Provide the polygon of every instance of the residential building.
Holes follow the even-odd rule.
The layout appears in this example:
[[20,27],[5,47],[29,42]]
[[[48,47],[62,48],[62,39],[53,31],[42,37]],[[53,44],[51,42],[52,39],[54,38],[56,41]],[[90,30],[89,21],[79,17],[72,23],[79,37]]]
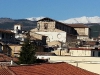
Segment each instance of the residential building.
[[[49,58],[49,62],[53,63],[60,62],[65,62],[70,64],[81,68],[92,72],[96,73],[100,75],[100,69],[99,71],[100,67],[99,68],[100,64],[100,57],[96,57],[84,56],[47,56],[43,55],[45,56],[41,55],[43,56],[39,55],[41,56],[36,56],[41,59],[42,58],[46,59]],[[79,75],[80,75],[80,74],[79,73]]]
[[9,44],[8,46],[10,47],[11,51],[11,56],[14,57],[19,57],[19,56],[21,49],[22,45],[18,44]]
[[72,27],[76,30],[78,34],[77,39],[82,39],[80,40],[87,41],[89,38],[90,40],[91,33],[90,35],[90,31],[91,31],[89,27],[83,24],[66,24]]
[[[10,57],[2,53],[0,53],[0,66],[5,67],[3,66],[15,65],[17,64],[15,62],[19,61],[18,60],[18,58],[12,57]],[[1,73],[0,72],[0,74],[1,74]]]
[[15,37],[15,33],[11,32],[10,30],[6,30],[0,29],[0,42],[5,44],[16,43]]
[[46,45],[46,40],[47,36],[35,33],[29,32],[31,33],[30,36],[31,41],[36,43],[37,46],[39,46],[42,45],[40,46]]
[[16,42],[15,35],[16,34],[10,31],[11,30],[6,30],[0,29],[0,53],[3,53],[9,55],[11,54],[11,50],[8,45],[9,44],[15,44]]
[[22,28],[24,27],[20,24],[15,24],[14,26],[14,30],[10,30],[14,33],[15,33],[15,38],[17,39],[17,43],[22,44],[23,44],[23,40],[24,42],[26,38],[27,37],[25,33],[26,31],[25,32]]
[[81,57],[79,56],[87,57],[85,56],[94,57],[100,57],[100,49],[90,49],[87,47],[88,48],[84,47],[86,48],[70,48],[69,52],[71,56],[78,56]]

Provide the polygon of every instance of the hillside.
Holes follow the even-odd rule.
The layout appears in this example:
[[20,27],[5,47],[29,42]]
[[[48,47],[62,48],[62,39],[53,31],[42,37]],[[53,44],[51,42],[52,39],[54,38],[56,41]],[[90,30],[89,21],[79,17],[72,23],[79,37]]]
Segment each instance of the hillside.
[[[19,24],[23,25],[23,30],[28,30],[32,29],[36,27],[37,20],[41,18],[44,18],[42,17],[38,18],[37,19],[35,18],[21,19],[16,19],[16,20],[8,18],[0,18],[0,29],[13,29],[13,28],[15,24]],[[94,37],[98,37],[100,34],[100,23],[86,23],[88,24],[84,24],[87,25],[89,28],[90,26],[91,32],[91,36]],[[30,19],[32,20],[29,20]]]
[[23,25],[23,30],[29,30],[36,27],[36,21],[32,21],[25,19],[21,19],[15,20],[8,18],[0,18],[0,29],[13,29],[13,28],[15,24],[19,24]]
[[61,20],[61,22],[70,24],[74,24],[77,23],[75,24],[80,23],[86,24],[91,23],[100,23],[100,17],[99,16],[89,17],[84,16],[82,17],[73,18],[65,20]]

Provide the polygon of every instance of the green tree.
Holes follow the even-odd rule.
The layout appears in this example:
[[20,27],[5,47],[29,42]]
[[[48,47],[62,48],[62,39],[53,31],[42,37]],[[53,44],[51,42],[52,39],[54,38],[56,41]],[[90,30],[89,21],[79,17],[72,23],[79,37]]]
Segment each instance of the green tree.
[[35,52],[37,48],[36,49],[36,45],[32,44],[29,39],[27,39],[22,46],[22,49],[20,53],[19,62],[21,64],[32,64],[36,62],[36,59]]

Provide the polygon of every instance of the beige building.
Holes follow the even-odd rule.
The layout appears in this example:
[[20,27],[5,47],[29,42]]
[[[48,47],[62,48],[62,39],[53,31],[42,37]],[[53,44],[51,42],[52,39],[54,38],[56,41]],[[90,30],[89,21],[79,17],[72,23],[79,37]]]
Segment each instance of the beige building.
[[[17,45],[13,44],[15,45],[9,45],[9,48],[11,48],[11,56],[14,57],[19,57],[19,56],[21,49],[22,45]],[[43,52],[44,51],[44,47],[42,46],[38,46],[36,52],[37,55],[37,52]]]
[[12,44],[11,45],[10,43],[9,48],[11,48],[11,56],[18,57],[21,50],[22,45]]
[[[74,28],[67,25],[63,23],[57,21],[50,18],[44,18],[40,20],[37,22],[37,28],[31,30],[30,34],[35,33],[47,36],[46,43],[47,41],[47,44],[51,42],[58,41],[69,44],[70,43],[74,42],[77,37],[77,33],[75,29]],[[52,43],[52,45],[56,45],[54,44]]]
[[92,57],[90,56],[95,57],[100,57],[100,49],[94,49],[82,48],[70,48],[69,52],[71,56],[87,56]]
[[80,40],[87,41],[90,37],[90,28],[87,26],[83,24],[67,24],[72,27],[76,30],[78,34],[77,39],[82,39]]

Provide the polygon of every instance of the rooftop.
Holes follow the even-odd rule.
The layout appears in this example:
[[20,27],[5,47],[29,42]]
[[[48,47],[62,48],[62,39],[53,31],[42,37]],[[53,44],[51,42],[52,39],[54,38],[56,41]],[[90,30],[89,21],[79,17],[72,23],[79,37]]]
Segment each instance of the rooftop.
[[9,30],[0,29],[0,32],[5,33],[10,33],[15,34]]
[[[8,69],[4,69],[0,70],[0,74],[5,75],[98,75],[98,74],[90,72],[86,70],[82,69],[78,67],[76,67],[67,63],[62,63],[64,62],[60,63],[62,62],[58,63],[48,63],[40,64],[28,65],[14,66],[9,66]],[[8,74],[10,73],[12,73],[13,74]],[[7,74],[8,71],[9,73]]]
[[93,51],[91,50],[100,51],[100,48],[96,49],[95,50],[95,46],[94,48],[89,47],[91,48],[87,47],[83,47],[85,48],[70,48],[70,50],[82,50],[87,51],[85,50]]
[[76,28],[87,28],[89,27],[83,24],[66,24],[69,26]]
[[0,53],[0,62],[10,62],[11,60],[16,61],[18,61],[18,59],[13,57],[10,57],[4,54]]

